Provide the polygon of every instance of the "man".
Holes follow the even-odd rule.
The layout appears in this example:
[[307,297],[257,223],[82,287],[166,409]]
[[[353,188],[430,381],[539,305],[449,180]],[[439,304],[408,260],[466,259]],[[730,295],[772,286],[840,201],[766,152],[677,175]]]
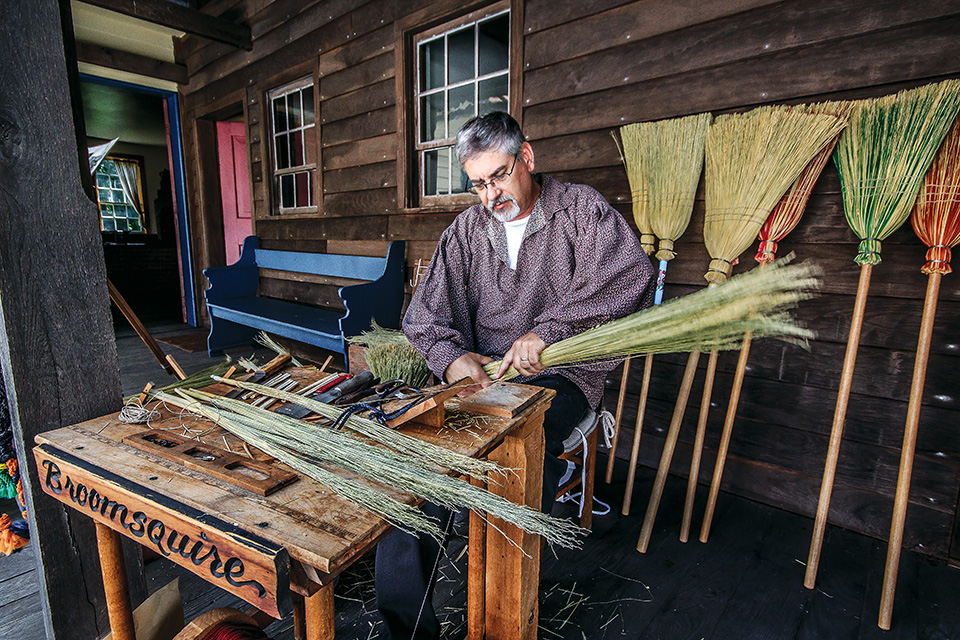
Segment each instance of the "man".
[[[600,404],[605,374],[617,363],[601,363],[549,370],[539,360],[545,346],[650,305],[653,297],[653,270],[633,231],[596,190],[584,185],[564,184],[535,172],[534,153],[515,120],[504,112],[494,112],[467,122],[456,136],[456,155],[481,203],[462,212],[441,236],[426,276],[415,292],[403,321],[403,330],[437,375],[450,382],[469,376],[479,383],[492,381],[481,366],[502,355],[503,363],[495,377],[501,376],[511,364],[522,376],[513,380],[553,389],[558,392],[544,418],[546,448],[542,510],[550,510],[565,464],[558,459],[564,441],[582,417]],[[387,628],[387,638],[438,638],[439,625],[429,600],[430,581],[440,548],[432,539],[395,532],[380,543],[377,553],[376,582],[379,608]],[[446,521],[450,516],[433,505],[423,507],[427,513]]]

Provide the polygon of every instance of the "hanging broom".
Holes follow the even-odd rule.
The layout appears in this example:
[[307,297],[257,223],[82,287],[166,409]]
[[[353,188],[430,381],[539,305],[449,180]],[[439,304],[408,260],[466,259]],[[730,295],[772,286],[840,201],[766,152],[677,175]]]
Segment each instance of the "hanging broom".
[[[705,136],[712,117],[709,113],[651,123],[649,138],[649,161],[645,164],[649,203],[650,224],[660,243],[656,256],[660,260],[654,303],[659,306],[662,302],[667,263],[675,257],[674,243],[685,231],[689,223],[703,164]],[[627,480],[622,508],[622,515],[629,515],[639,455],[639,446],[652,371],[653,355],[646,355]],[[613,468],[608,460],[608,479]]]
[[[758,252],[755,257],[761,268],[775,259],[777,244],[796,227],[801,218],[813,188],[834,150],[839,132],[810,162],[790,189],[782,198],[761,228],[758,237],[760,244]],[[722,475],[743,383],[752,340],[751,334],[747,333],[744,337],[737,364],[706,507],[699,538],[704,544],[708,540]],[[822,104],[797,107],[812,113],[824,113],[838,115]]]
[[834,156],[840,176],[845,215],[849,225],[861,240],[855,262],[862,266],[844,360],[804,582],[807,588],[814,589],[835,474],[872,269],[881,262],[881,243],[906,220],[915,202],[925,174],[960,108],[960,80],[949,80],[877,99],[842,103],[838,105],[849,117],[849,127],[840,138]]
[[[705,277],[713,286],[729,278],[734,261],[757,233],[773,208],[815,154],[823,148],[842,126],[842,121],[833,116],[807,113],[791,107],[762,107],[746,113],[719,117],[708,130],[705,149],[705,190],[706,210],[704,229],[705,245],[712,259]],[[689,357],[638,542],[638,551],[645,552],[647,548],[699,359],[699,352],[692,352]],[[694,496],[717,355],[715,349],[710,356],[691,468],[681,539],[686,540]]]
[[957,122],[944,142],[924,182],[911,220],[913,228],[922,241],[929,247],[922,272],[928,275],[928,280],[904,433],[899,473],[886,561],[878,626],[886,630],[890,630],[894,597],[907,508],[922,397],[936,311],[939,288],[942,276],[951,273],[951,248],[960,243],[960,122]]
[[[637,123],[620,127],[622,146],[618,145],[630,185],[633,208],[634,219],[640,234],[640,244],[646,254],[651,255],[655,249],[655,238],[650,220],[649,193],[646,178],[646,167],[649,160],[650,133],[653,123]],[[614,423],[614,431],[609,450],[605,478],[607,485],[611,482],[614,467],[631,361],[629,357],[622,364],[622,372]],[[616,136],[611,132],[616,143]]]

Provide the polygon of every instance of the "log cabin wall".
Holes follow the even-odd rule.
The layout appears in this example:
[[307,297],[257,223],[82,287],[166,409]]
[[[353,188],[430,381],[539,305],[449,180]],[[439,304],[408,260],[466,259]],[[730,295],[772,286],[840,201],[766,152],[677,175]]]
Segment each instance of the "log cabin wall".
[[[895,0],[717,0],[710,2],[591,0],[512,0],[514,67],[511,103],[535,149],[538,168],[564,180],[594,185],[632,222],[628,184],[609,132],[622,124],[698,113],[741,111],[758,105],[878,96],[960,74],[956,34],[960,32],[960,1],[905,3]],[[462,207],[419,212],[403,200],[409,99],[398,99],[398,50],[405,29],[484,6],[448,0],[372,1],[212,0],[203,11],[250,24],[255,42],[251,53],[187,37],[181,44],[191,80],[183,86],[186,141],[199,265],[223,263],[214,213],[218,203],[204,166],[209,118],[232,111],[245,113],[256,230],[266,247],[364,254],[382,252],[385,240],[406,239],[408,267],[430,256],[438,236]],[[753,346],[722,486],[725,490],[808,516],[815,511],[859,269],[853,262],[857,241],[844,220],[837,172],[831,163],[819,181],[802,222],[781,244],[780,252],[817,260],[826,270],[822,297],[804,305],[799,314],[820,334],[809,350],[765,340]],[[883,539],[887,536],[926,277],[919,272],[926,251],[907,224],[883,244],[883,263],[874,272],[829,522]],[[960,559],[960,527],[957,517],[960,458],[957,328],[960,324],[960,279],[947,277],[942,287],[924,400],[905,540],[907,547],[941,558]],[[316,213],[297,217],[272,215],[265,91],[311,73],[315,82],[319,152]],[[685,360],[683,355],[657,357],[641,444],[641,464],[657,465]],[[666,298],[700,289],[709,258],[702,242],[703,192],[667,276]],[[720,356],[700,481],[709,483],[737,354]],[[334,298],[321,285],[264,278],[262,292],[324,305]],[[673,470],[686,476],[703,380],[701,370],[688,407]],[[620,456],[627,457],[643,365],[637,360],[629,384]],[[615,404],[619,375],[611,375],[607,405]],[[640,490],[632,509],[643,510],[647,496]],[[752,253],[747,253],[737,271],[753,266]],[[662,520],[679,519],[679,514],[661,513]]]

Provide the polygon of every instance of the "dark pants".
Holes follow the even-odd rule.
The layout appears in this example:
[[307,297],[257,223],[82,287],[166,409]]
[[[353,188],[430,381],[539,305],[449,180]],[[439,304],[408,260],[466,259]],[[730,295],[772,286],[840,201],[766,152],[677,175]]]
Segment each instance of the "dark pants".
[[[441,551],[440,545],[427,535],[417,536],[394,530],[378,544],[376,555],[375,576],[378,609],[386,626],[386,634],[381,636],[389,640],[434,640],[440,636],[440,624],[433,610],[431,577]],[[549,375],[535,379],[531,384],[555,390],[557,394],[544,417],[544,431],[546,446],[543,479],[542,511],[549,513],[554,503],[559,481],[566,468],[566,463],[557,457],[563,452],[563,442],[590,407],[582,391],[573,383],[560,375]],[[421,508],[425,514],[438,519],[441,529],[447,525],[453,514],[436,505],[427,502]]]

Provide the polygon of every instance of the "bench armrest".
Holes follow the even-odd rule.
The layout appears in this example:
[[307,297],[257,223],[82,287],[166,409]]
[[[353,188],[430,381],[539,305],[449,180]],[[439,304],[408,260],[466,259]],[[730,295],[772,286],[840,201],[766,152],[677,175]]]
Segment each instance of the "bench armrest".
[[404,241],[392,241],[388,249],[383,274],[376,280],[366,283],[341,287],[338,292],[348,313],[340,320],[341,333],[345,336],[354,336],[370,328],[372,319],[385,328],[400,329],[400,314],[403,303],[405,262],[404,264],[405,246]]
[[259,269],[256,262],[257,236],[248,236],[244,241],[240,258],[234,264],[222,267],[210,267],[203,270],[204,275],[210,283],[210,287],[203,292],[208,303],[215,303],[223,300],[256,296],[259,282]]

